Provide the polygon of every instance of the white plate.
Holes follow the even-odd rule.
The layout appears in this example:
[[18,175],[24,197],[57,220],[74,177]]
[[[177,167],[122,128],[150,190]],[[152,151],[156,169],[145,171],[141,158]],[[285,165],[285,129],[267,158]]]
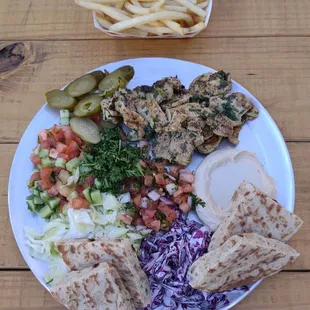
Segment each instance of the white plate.
[[[46,271],[46,264],[35,259],[30,256],[25,244],[24,227],[30,226],[41,230],[45,222],[39,216],[35,216],[27,209],[26,198],[29,193],[26,182],[30,175],[33,168],[29,158],[33,148],[37,142],[37,135],[41,129],[49,128],[59,120],[59,111],[52,109],[46,103],[34,117],[25,131],[16,151],[10,173],[8,198],[10,219],[16,241],[25,260],[32,271],[45,288],[47,288],[42,276]],[[253,95],[237,83],[233,81],[233,91],[238,91],[243,93],[251,99],[259,110],[260,114],[256,120],[247,122],[240,133],[240,143],[237,148],[255,152],[269,174],[275,179],[278,191],[278,201],[290,211],[294,211],[294,202],[295,190],[293,170],[289,154],[282,136],[278,128],[266,110]],[[128,87],[133,87],[143,84],[151,85],[155,81],[167,76],[178,76],[187,88],[194,78],[200,74],[215,71],[207,67],[197,64],[174,59],[158,58],[138,58],[109,64],[93,70],[106,69],[110,71],[124,65],[132,65],[135,69],[135,75]],[[241,300],[259,284],[258,282],[251,286],[249,291],[243,294],[230,296],[231,304],[223,309],[229,309]],[[190,167],[196,168],[204,156],[196,154]]]

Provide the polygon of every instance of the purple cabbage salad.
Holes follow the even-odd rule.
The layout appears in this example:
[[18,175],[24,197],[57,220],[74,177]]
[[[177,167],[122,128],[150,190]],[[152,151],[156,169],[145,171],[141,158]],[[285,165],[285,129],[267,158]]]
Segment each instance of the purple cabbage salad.
[[[196,309],[209,310],[219,309],[230,304],[227,292],[219,293],[209,293],[196,290],[189,285],[189,280],[187,277],[187,271],[193,262],[206,253],[211,237],[211,231],[206,227],[194,221],[187,219],[181,214],[171,226],[170,231],[165,233],[161,232],[152,234],[143,241],[140,251],[140,262],[143,269],[149,278],[152,296],[151,304],[147,306],[144,310],[162,309],[177,310],[181,310],[185,309],[192,310]],[[245,286],[230,291],[239,292],[243,292],[249,289]]]

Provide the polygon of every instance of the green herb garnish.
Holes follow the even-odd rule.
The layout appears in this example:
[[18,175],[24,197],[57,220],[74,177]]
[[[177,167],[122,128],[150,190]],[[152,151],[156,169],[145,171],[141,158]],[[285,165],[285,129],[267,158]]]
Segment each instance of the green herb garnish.
[[201,205],[203,207],[207,206],[206,205],[204,201],[194,194],[190,194],[190,195],[192,199],[192,207],[196,207],[197,205]]
[[91,176],[95,177],[102,184],[100,190],[105,192],[109,192],[113,194],[119,193],[120,189],[121,181],[129,177],[134,177],[143,176],[144,172],[139,163],[141,156],[141,151],[139,148],[123,145],[119,128],[112,129],[107,129],[103,131],[101,141],[97,144],[88,145],[84,150],[84,158],[81,164],[80,173],[81,171],[81,183],[84,183],[86,177]]

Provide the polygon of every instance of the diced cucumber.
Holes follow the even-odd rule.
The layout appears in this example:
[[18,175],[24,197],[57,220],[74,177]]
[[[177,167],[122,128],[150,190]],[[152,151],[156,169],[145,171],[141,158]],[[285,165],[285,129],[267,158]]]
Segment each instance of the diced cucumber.
[[68,210],[68,206],[66,205],[65,204],[62,208],[62,214],[67,215]]
[[46,206],[45,206],[41,209],[39,213],[41,217],[45,219],[51,216],[54,212],[47,204]]
[[65,168],[66,168],[66,160],[62,158],[57,158],[55,164],[56,167]]
[[31,174],[31,175],[37,172],[39,172],[39,169],[33,169],[32,173]]
[[43,202],[47,203],[48,202],[50,198],[47,191],[46,190],[40,193],[40,197],[43,201]]
[[37,166],[38,169],[41,169],[42,167],[41,163],[40,165],[39,163]]
[[78,193],[75,191],[73,191],[67,198],[68,200],[79,197]]
[[34,149],[33,154],[38,155],[39,155],[40,148],[38,147],[40,146],[38,146]]
[[38,189],[39,187],[39,181],[35,181],[33,187],[35,188],[33,189]]
[[41,162],[43,167],[51,167],[53,164],[50,158],[48,157],[43,157],[42,159],[41,157]]
[[35,195],[30,195],[26,197],[26,200],[33,200],[34,196]]
[[70,113],[69,110],[63,109],[61,109],[60,112],[60,118],[69,118],[70,117]]
[[39,190],[35,189],[34,188],[33,193],[35,196],[40,196],[40,192],[41,193]]
[[26,183],[27,186],[30,187],[30,180],[27,180]]
[[39,153],[40,158],[47,157],[49,154],[49,150],[47,149],[41,149],[40,148]]
[[94,184],[97,189],[100,189],[102,185],[102,184],[97,178],[94,180]]
[[26,202],[28,206],[28,209],[33,212],[36,212],[36,207],[33,201],[31,200],[30,200],[26,201]]
[[40,197],[36,196],[33,198],[33,200],[36,205],[43,204],[43,201]]
[[92,203],[91,196],[91,191],[89,186],[88,188],[86,188],[83,192],[84,195],[87,200],[91,203]]
[[92,203],[95,205],[102,204],[102,199],[101,192],[98,190],[94,190],[96,191],[92,191],[90,194]]
[[66,163],[66,169],[71,172],[80,165],[80,159],[78,158],[74,158],[72,159]]
[[69,125],[70,123],[70,119],[68,118],[60,118],[60,124],[63,125]]
[[53,198],[48,201],[48,205],[52,208],[51,209],[55,210],[60,204],[60,198],[58,197],[54,197],[56,198]]

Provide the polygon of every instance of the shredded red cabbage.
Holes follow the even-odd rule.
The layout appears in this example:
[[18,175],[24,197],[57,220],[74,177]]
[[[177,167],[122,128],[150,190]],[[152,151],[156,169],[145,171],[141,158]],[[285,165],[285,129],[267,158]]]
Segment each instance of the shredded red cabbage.
[[[161,309],[178,310],[195,310],[199,309],[206,310],[214,310],[230,304],[229,300],[226,293],[207,293],[193,289],[189,284],[189,280],[187,277],[187,272],[192,263],[207,252],[208,245],[211,237],[211,233],[207,227],[203,226],[195,221],[188,220],[184,216],[180,215],[180,217],[174,221],[169,232],[165,233],[160,232],[151,234],[142,244],[140,255],[140,262],[149,279],[151,288],[152,296],[151,304],[146,307],[145,310]],[[245,291],[249,289],[244,286],[233,291]]]

